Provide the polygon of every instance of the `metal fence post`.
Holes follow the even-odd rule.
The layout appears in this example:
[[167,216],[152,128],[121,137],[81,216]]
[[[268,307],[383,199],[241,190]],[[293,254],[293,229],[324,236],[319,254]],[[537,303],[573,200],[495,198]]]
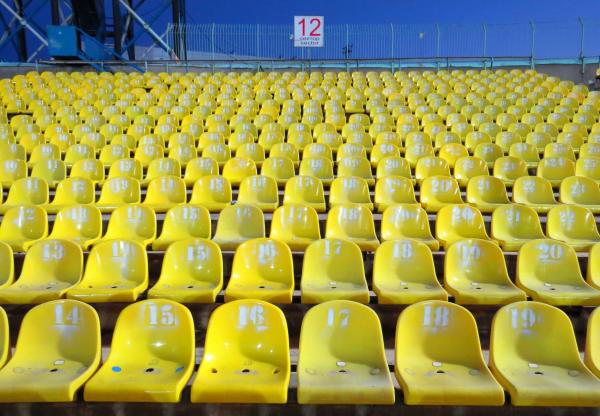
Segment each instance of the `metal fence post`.
[[256,26],[256,55],[258,59],[260,56],[260,40],[259,29],[260,25],[258,23]]
[[439,60],[441,51],[441,47],[440,38],[441,37],[439,24],[437,23],[435,24],[436,36],[436,58],[437,68],[439,71]]
[[349,57],[349,26],[350,25],[346,24],[346,39],[345,56],[346,54],[345,59],[348,59]]
[[215,58],[215,23],[212,24],[211,33],[211,43],[212,59],[214,62]]
[[482,24],[483,36],[483,48],[484,66],[484,70],[485,68],[485,59],[487,56],[487,27],[486,23],[484,23]]
[[531,69],[535,69],[535,37],[536,29],[534,21],[530,21],[531,33]]
[[585,56],[584,52],[585,38],[585,26],[584,21],[582,17],[578,18],[580,25],[581,30],[580,45],[580,49],[581,69],[581,73],[584,74],[585,70]]
[[394,50],[395,36],[393,23],[390,23],[391,33],[391,59],[394,59]]

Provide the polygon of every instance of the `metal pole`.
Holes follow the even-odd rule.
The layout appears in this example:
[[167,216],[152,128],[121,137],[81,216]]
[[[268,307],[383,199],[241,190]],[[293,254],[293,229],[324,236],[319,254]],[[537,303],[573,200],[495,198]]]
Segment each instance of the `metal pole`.
[[580,47],[580,57],[582,66],[581,70],[582,75],[585,71],[585,58],[584,54],[585,36],[585,26],[584,21],[582,17],[578,17],[579,21],[581,30]]
[[535,35],[536,29],[534,21],[530,21],[531,33],[531,68],[534,69],[535,67]]
[[117,54],[122,54],[122,21],[119,3],[118,0],[113,0],[112,3],[113,20],[114,28],[114,49]]
[[487,27],[486,23],[484,23],[482,24],[483,34],[483,56],[486,57],[487,55]]
[[439,67],[440,63],[439,60],[441,52],[441,49],[440,36],[441,38],[439,24],[437,23],[435,24],[436,34],[436,53],[437,69],[439,72]]
[[258,59],[260,56],[260,46],[259,29],[260,25],[258,23],[256,26],[256,55]]
[[212,24],[211,33],[211,43],[212,59],[214,62],[215,58],[215,23]]
[[59,2],[58,0],[57,0],[51,0],[50,4],[51,6],[51,17],[52,25],[56,25],[60,24]]
[[390,23],[391,33],[391,59],[395,58],[394,57],[394,45],[395,41],[394,27],[392,23]]
[[346,24],[346,46],[345,53],[346,57],[344,58],[348,59],[349,57],[349,26],[350,25]]

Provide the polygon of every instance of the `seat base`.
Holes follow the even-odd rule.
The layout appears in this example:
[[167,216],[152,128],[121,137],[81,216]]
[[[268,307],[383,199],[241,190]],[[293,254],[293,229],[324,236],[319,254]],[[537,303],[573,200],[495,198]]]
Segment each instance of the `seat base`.
[[202,282],[195,280],[191,280],[188,282],[179,282],[176,284],[160,284],[158,283],[148,291],[148,298],[157,298],[170,299],[182,303],[214,303],[217,295],[221,288],[206,282]]
[[504,284],[481,283],[477,283],[468,287],[457,287],[446,285],[447,290],[455,297],[456,303],[463,305],[502,305],[514,302],[527,300],[527,296],[523,291],[512,285]]
[[448,301],[448,296],[444,289],[439,284],[437,281],[432,283],[402,282],[399,281],[397,284],[387,283],[383,284],[373,283],[373,289],[377,295],[378,303],[383,304],[411,304],[427,300],[437,300]]
[[289,373],[283,371],[273,374],[273,369],[269,374],[259,375],[252,371],[245,372],[239,371],[226,374],[222,372],[212,374],[209,369],[205,371],[201,368],[192,387],[190,396],[191,402],[196,403],[287,403]]

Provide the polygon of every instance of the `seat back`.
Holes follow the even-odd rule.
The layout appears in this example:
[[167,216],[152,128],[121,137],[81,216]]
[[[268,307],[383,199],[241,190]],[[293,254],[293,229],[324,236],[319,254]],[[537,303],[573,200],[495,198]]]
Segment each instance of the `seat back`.
[[238,236],[244,238],[254,238],[265,235],[264,215],[260,209],[251,205],[235,204],[237,205],[226,206],[221,212],[219,216],[214,237],[215,241],[233,236]]
[[417,205],[401,204],[391,206],[383,212],[381,226],[381,236],[382,240],[390,240],[412,238],[432,238],[428,216],[425,210],[421,207]]
[[399,156],[387,156],[380,160],[377,166],[376,174],[377,178],[382,178],[386,176],[398,176],[407,178],[411,178],[411,170],[410,163],[405,159]]
[[129,158],[115,160],[110,167],[108,175],[109,179],[119,177],[128,177],[142,181],[143,169],[140,160]]
[[278,184],[286,183],[288,179],[292,178],[295,174],[294,164],[292,160],[286,157],[270,157],[265,159],[262,165],[261,170],[261,175],[267,176],[272,178],[276,180]]
[[195,204],[204,206],[211,211],[219,211],[230,204],[232,199],[232,191],[230,182],[224,177],[216,175],[210,175],[199,178],[194,185],[190,202],[190,204]]
[[584,205],[600,205],[600,188],[595,180],[587,177],[579,176],[571,176],[566,178],[561,182],[560,189],[560,201],[565,204]]
[[509,156],[506,156],[496,159],[494,163],[493,176],[501,179],[506,182],[511,183],[515,181],[516,179],[524,176],[528,176],[528,172],[526,164],[524,160],[515,157]]
[[476,285],[480,283],[503,284],[509,281],[508,273],[503,253],[499,246],[490,241],[478,239],[464,239],[455,242],[448,247],[444,263],[444,278],[447,284],[457,287],[461,287],[461,282],[468,281],[472,285]]
[[6,187],[10,187],[12,183],[19,179],[25,178],[27,175],[27,165],[24,160],[10,159],[0,160],[0,184]]
[[284,243],[273,239],[263,238],[256,238],[243,242],[237,249],[234,256],[230,280],[230,284],[249,282],[255,279],[263,279],[269,281],[288,284],[293,281],[293,262],[291,252],[288,246]]
[[335,289],[335,282],[342,282],[353,283],[359,285],[365,282],[365,275],[361,252],[359,246],[351,241],[332,238],[326,238],[315,241],[308,246],[304,255],[302,271],[302,284],[308,284],[316,286],[331,286]]
[[409,239],[398,239],[396,240],[386,241],[380,245],[375,254],[373,266],[373,281],[382,283],[389,282],[393,285],[392,281],[398,276],[403,282],[411,282],[420,283],[436,281],[437,278],[432,255],[430,248],[425,244],[415,240]]
[[541,286],[545,286],[550,290],[555,290],[550,286],[554,284],[577,285],[581,285],[583,279],[576,253],[573,248],[562,242],[548,239],[540,239],[525,243],[520,249],[517,260],[517,282],[524,287]]
[[424,179],[420,188],[420,202],[426,205],[433,203],[435,204],[438,201],[444,203],[462,203],[462,199],[459,186],[457,182],[453,177],[447,176],[432,176]]
[[66,175],[66,166],[64,162],[59,159],[46,159],[35,164],[32,169],[31,173],[31,177],[35,177],[40,178],[45,180],[52,185],[59,181],[65,179]]
[[186,202],[187,198],[185,183],[179,176],[163,176],[152,179],[148,186],[144,203],[145,204],[182,204]]
[[454,205],[449,205],[444,207],[438,212],[436,222],[436,236],[441,240],[449,242],[448,238],[452,239],[454,235],[458,235],[462,238],[487,238],[487,232],[485,228],[485,224],[481,213],[478,209],[465,204],[458,204]]
[[101,193],[97,203],[99,205],[121,205],[140,202],[141,189],[139,181],[136,179],[128,177],[114,177],[107,180],[102,187]]
[[332,180],[334,175],[333,174],[333,163],[330,159],[322,157],[314,157],[312,158],[303,158],[300,164],[299,175],[306,176],[312,176],[322,180]]
[[236,157],[228,160],[225,164],[223,168],[222,176],[229,180],[230,184],[238,185],[242,182],[244,178],[257,175],[257,170],[256,165],[254,161],[246,158],[240,158]]
[[368,179],[372,178],[371,167],[369,160],[365,157],[347,157],[340,159],[337,163],[337,177],[341,177],[356,176]]
[[88,257],[82,283],[97,286],[112,284],[121,281],[126,281],[138,284],[143,284],[148,282],[148,263],[146,251],[143,245],[135,241],[127,240],[116,240],[103,241],[94,246],[91,250]]
[[496,239],[503,240],[508,238],[522,240],[544,238],[539,217],[535,210],[527,206],[515,204],[509,204],[496,209],[492,215],[491,232],[492,236]]
[[180,205],[169,209],[166,213],[160,238],[169,240],[173,239],[196,238],[205,238],[209,239],[211,236],[211,224],[209,211],[204,207],[196,205]]
[[572,239],[594,240],[595,239],[600,240],[600,235],[598,232],[594,215],[588,208],[576,205],[559,205],[548,211],[546,228],[548,236],[553,239],[563,240]]
[[551,183],[546,179],[539,177],[523,177],[516,180],[513,187],[513,201],[517,203],[528,204],[556,204]]
[[113,211],[109,221],[107,230],[104,238],[105,240],[114,239],[120,239],[153,240],[156,238],[156,214],[151,208],[137,204],[128,204],[119,207]]
[[189,238],[172,243],[167,249],[164,258],[161,271],[160,279],[166,283],[168,282],[173,283],[180,281],[186,282],[190,279],[206,282],[212,282],[218,286],[222,286],[223,276],[223,261],[220,247],[215,243],[209,240]]
[[467,201],[471,203],[486,202],[504,204],[509,204],[510,202],[507,194],[506,187],[502,180],[493,176],[477,176],[470,179],[467,186]]
[[69,177],[69,178],[62,180],[58,185],[56,189],[54,198],[51,205],[74,205],[93,204],[95,200],[95,190],[92,181],[88,179],[80,177]]
[[287,181],[284,192],[284,204],[302,204],[308,202],[308,203],[325,204],[323,184],[318,178],[313,176],[302,175],[300,176],[294,176]]
[[102,233],[102,216],[100,210],[94,206],[86,205],[72,205],[63,208],[59,211],[55,219],[52,232],[50,238],[56,239],[75,240],[82,238],[88,240],[94,240],[100,238]]
[[[50,287],[57,283],[73,285],[79,282],[81,278],[83,269],[83,254],[80,246],[72,242],[65,240],[42,240],[33,244],[26,254],[21,273],[16,284],[30,286],[36,286],[47,285]],[[39,272],[43,269],[43,273]]]
[[49,197],[49,191],[47,182],[43,178],[29,177],[15,180],[10,188],[5,204],[10,206],[21,205],[43,205],[48,203]]
[[364,178],[351,176],[353,177],[337,177],[331,184],[330,189],[329,202],[330,206],[349,203],[364,204],[371,204],[369,189],[368,184]]
[[46,211],[42,208],[38,206],[16,206],[6,211],[0,225],[0,240],[38,240],[44,238],[48,235],[48,223]]
[[315,209],[309,206],[296,204],[288,204],[277,208],[273,213],[271,223],[270,238],[278,240],[288,240],[291,238],[305,238],[309,239],[320,238],[319,223],[318,215]]
[[450,168],[447,162],[443,159],[439,157],[431,156],[427,156],[419,159],[416,164],[415,171],[415,176],[417,181],[421,181],[427,177],[434,176],[450,176]]
[[187,184],[192,184],[202,177],[206,176],[217,175],[219,174],[218,162],[211,158],[205,157],[198,157],[200,158],[195,158],[189,161],[186,166],[184,179]]
[[485,176],[489,175],[487,164],[483,159],[473,156],[465,156],[467,157],[462,157],[457,160],[454,167],[454,176],[461,186],[466,186],[471,178],[479,176]]
[[326,224],[326,238],[342,238],[345,236],[352,238],[362,238],[371,239],[376,238],[373,216],[370,210],[364,206],[349,204],[333,206],[329,211]]
[[94,182],[104,181],[105,176],[104,166],[101,161],[91,158],[87,159],[76,160],[73,164],[69,177],[72,178],[78,177],[88,179]]

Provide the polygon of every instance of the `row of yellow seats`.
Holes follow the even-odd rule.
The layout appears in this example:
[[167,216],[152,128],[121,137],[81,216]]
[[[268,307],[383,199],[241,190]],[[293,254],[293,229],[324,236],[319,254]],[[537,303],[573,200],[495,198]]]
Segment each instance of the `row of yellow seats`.
[[[535,302],[517,302],[504,306],[495,314],[491,331],[489,368],[484,359],[476,322],[472,314],[461,306],[441,301],[426,301],[409,306],[399,315],[396,326],[394,372],[401,387],[405,403],[411,405],[463,405],[502,406],[507,391],[513,406],[600,406],[599,312],[589,316],[584,361],[580,358],[574,330],[568,316],[558,308]],[[74,400],[82,387],[84,400],[93,402],[177,402],[194,371],[196,346],[193,316],[185,306],[168,300],[157,299],[135,303],[124,308],[117,320],[108,357],[101,365],[100,321],[97,312],[90,306],[74,300],[62,300],[45,303],[30,310],[22,321],[14,354],[8,361],[8,324],[6,314],[2,309],[3,367],[0,371],[0,402],[65,402]],[[300,333],[297,368],[297,401],[301,404],[394,404],[395,390],[386,356],[381,324],[377,315],[366,306],[350,301],[332,301],[312,307],[304,316]],[[285,316],[277,306],[258,300],[242,300],[219,306],[210,316],[202,360],[191,385],[190,401],[208,403],[287,403],[291,373],[289,335]]]

